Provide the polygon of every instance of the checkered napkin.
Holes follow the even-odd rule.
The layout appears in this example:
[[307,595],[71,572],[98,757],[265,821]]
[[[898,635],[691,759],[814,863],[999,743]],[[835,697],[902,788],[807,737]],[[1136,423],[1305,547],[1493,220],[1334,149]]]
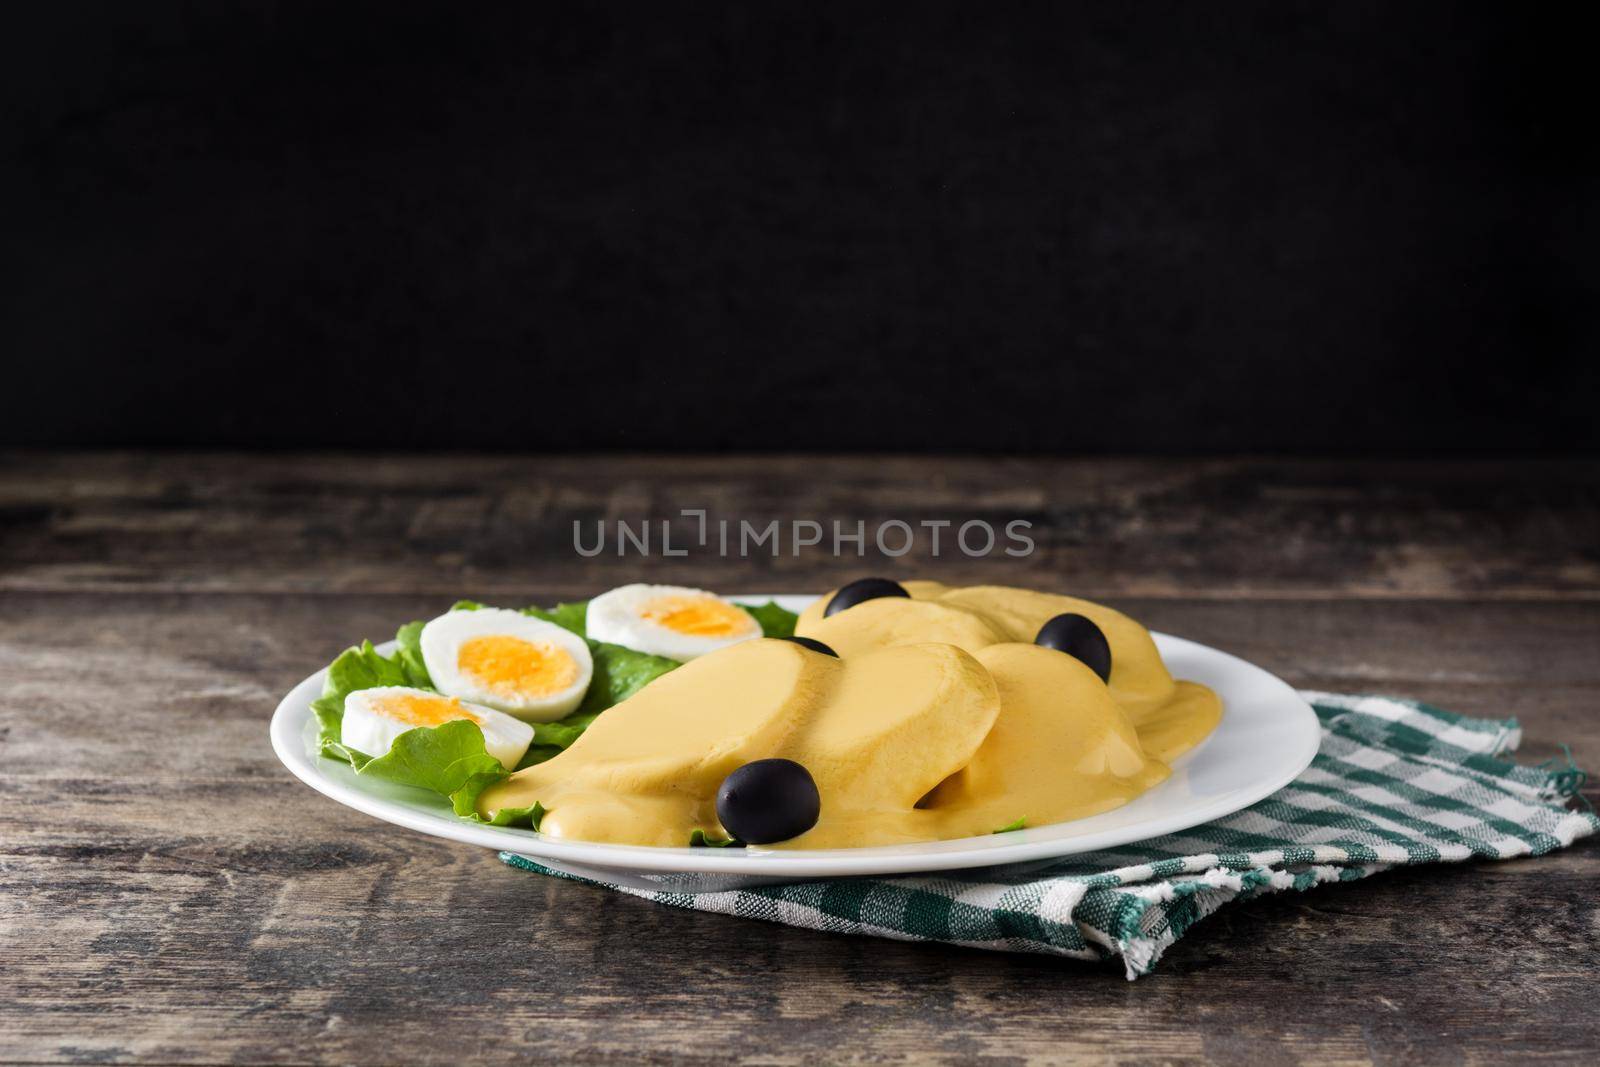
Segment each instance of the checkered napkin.
[[[1236,814],[1179,833],[1063,860],[922,876],[835,879],[699,894],[644,890],[594,883],[677,907],[757,918],[820,930],[1096,960],[1121,955],[1129,980],[1147,974],[1166,950],[1200,920],[1229,902],[1283,890],[1303,891],[1325,882],[1357,880],[1395,866],[1542,855],[1595,832],[1600,822],[1591,810],[1568,810],[1585,776],[1572,765],[1523,766],[1504,758],[1522,739],[1516,720],[1473,719],[1397,698],[1305,692],[1322,722],[1321,750],[1310,767],[1288,787]],[[532,872],[560,874],[524,857],[503,852],[503,861]]]

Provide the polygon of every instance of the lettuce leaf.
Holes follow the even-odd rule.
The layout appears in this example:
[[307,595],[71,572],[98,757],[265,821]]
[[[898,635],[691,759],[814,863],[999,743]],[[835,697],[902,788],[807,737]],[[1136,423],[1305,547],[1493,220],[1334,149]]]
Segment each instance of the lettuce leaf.
[[[422,663],[417,639],[423,623],[414,622],[402,627],[397,637],[399,646],[393,656],[382,656],[368,640],[341,653],[329,667],[322,696],[311,705],[320,725],[319,742],[321,755],[350,763],[357,773],[453,797],[474,783],[471,797],[508,774],[498,760],[487,753],[482,731],[476,723],[460,720],[409,730],[397,737],[386,754],[375,757],[346,745],[342,741],[343,701],[350,692],[380,686],[403,685],[432,690],[431,679]],[[514,825],[519,816],[525,824],[532,821],[529,808],[497,814],[497,825]]]
[[311,704],[319,724],[319,744],[323,755],[355,763],[355,756],[363,756],[342,744],[342,719],[345,696],[354,691],[383,686],[408,686],[432,690],[432,682],[422,662],[418,643],[422,622],[415,622],[404,625],[396,635],[400,646],[393,656],[384,656],[368,641],[343,651],[329,666],[321,696]]
[[494,812],[492,818],[484,819],[477,813],[477,801],[483,790],[506,777],[506,773],[496,767],[496,771],[474,775],[449,796],[456,816],[491,825],[524,827],[537,831],[546,811],[537,801],[531,806],[499,809]]
[[758,606],[739,605],[760,624],[765,638],[784,638],[793,636],[798,616],[778,605],[771,600],[767,604]]
[[1020,817],[1009,824],[991,832],[997,834],[1022,830],[1026,827],[1027,821],[1026,817]]
[[586,620],[588,601],[573,603],[560,603],[551,609],[525,608],[522,613],[554,623],[586,639]]
[[403,669],[411,680],[409,684],[415,687],[430,689],[434,688],[431,678],[423,660],[420,643],[421,632],[426,623],[422,620],[417,620],[400,627],[396,635],[397,647],[397,657]]
[[521,770],[548,760],[561,753],[569,745],[547,744],[539,744],[536,739],[515,769]]
[[498,826],[519,826],[537,830],[545,811],[541,804],[496,810],[491,819],[483,819],[476,811],[477,798],[487,787],[508,777],[509,773],[496,758],[488,754],[480,726],[467,720],[456,720],[430,728],[416,728],[398,736],[385,756],[373,758],[338,744],[348,756],[357,773],[435,792],[450,799],[454,812],[461,817]]
[[[596,715],[636,693],[651,681],[680,666],[676,661],[607,643],[590,642],[594,668],[593,677],[583,703],[569,718]],[[543,743],[551,743],[538,738]]]
[[[587,640],[586,621],[588,601],[570,603],[560,603],[550,609],[531,607],[520,609],[520,613],[554,623]],[[476,601],[462,600],[452,605],[450,611],[466,611],[481,610],[488,606]]]
[[526,807],[497,809],[491,819],[483,819],[474,809],[465,814],[457,809],[457,814],[475,821],[495,826],[518,827],[538,831],[546,810],[536,801],[533,805]]
[[487,776],[502,778],[508,774],[497,759],[487,753],[482,731],[477,724],[467,720],[454,720],[435,727],[420,727],[401,733],[384,756],[372,758],[356,753],[352,763],[358,773],[428,790],[448,796],[463,788],[470,780]]
[[690,832],[689,847],[712,847],[716,848],[731,847],[744,847],[742,843],[733,838],[711,837],[704,829],[696,828]]

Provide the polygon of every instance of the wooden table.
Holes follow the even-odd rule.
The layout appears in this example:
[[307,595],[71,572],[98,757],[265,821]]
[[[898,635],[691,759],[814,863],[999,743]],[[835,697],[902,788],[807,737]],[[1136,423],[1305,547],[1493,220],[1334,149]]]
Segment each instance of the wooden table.
[[511,605],[581,596],[640,577],[739,591],[817,590],[860,573],[928,574],[928,559],[577,557],[570,544],[573,519],[668,517],[687,506],[734,518],[1031,520],[1039,549],[1028,559],[941,557],[939,577],[1059,588],[1109,600],[1148,623],[1240,653],[1302,686],[1417,696],[1466,713],[1521,717],[1528,759],[1556,756],[1563,741],[1592,769],[1600,754],[1600,464],[1058,461],[776,458],[591,459],[14,454],[0,458],[0,784],[0,1058],[16,1061],[281,1062],[748,1059],[764,1060],[1097,1058],[1139,1060],[1497,1061],[1510,1052],[1590,1062],[1600,1038],[1594,999],[1600,964],[1600,850],[1590,841],[1547,859],[1411,871],[1228,907],[1172,949],[1154,976],[1130,985],[1114,967],[828,935],[663,907],[505,868],[490,852],[421,837],[341,808],[291,779],[270,753],[265,725],[279,695],[345,645],[468,596]]

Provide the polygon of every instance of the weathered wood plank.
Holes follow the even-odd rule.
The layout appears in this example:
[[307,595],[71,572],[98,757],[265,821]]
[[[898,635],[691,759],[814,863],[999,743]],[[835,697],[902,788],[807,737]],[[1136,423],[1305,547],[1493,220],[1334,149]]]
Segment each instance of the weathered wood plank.
[[[1593,895],[1596,865],[1574,856],[1467,871],[1402,873],[1294,899],[1265,899],[1226,911],[1172,952],[1158,976],[1129,987],[1114,970],[1052,960],[846,938],[670,909],[513,871],[480,854],[377,827],[336,847],[238,832],[155,848],[135,833],[116,856],[98,850],[12,857],[0,874],[7,898],[26,901],[27,943],[7,950],[8,972],[17,978],[0,1021],[0,1054],[21,1059],[141,1058],[169,1062],[504,1062],[527,1058],[800,1060],[1060,1057],[1081,1054],[1139,1060],[1214,1057],[1236,1062],[1251,1047],[1320,1060],[1498,1061],[1507,1049],[1576,1061],[1593,1043],[1590,905],[1577,894],[1549,894],[1553,879]],[[316,817],[315,807],[292,801],[279,808],[285,817]],[[1469,909],[1456,881],[1472,880]]]
[[[527,598],[572,596],[639,579],[695,582],[728,591],[819,588],[863,570],[910,576],[936,567],[946,579],[1070,588],[1091,595],[1214,597],[1600,597],[1600,462],[1400,463],[1265,460],[1163,461],[760,457],[274,457],[13,453],[0,456],[0,590],[123,590],[484,593]],[[929,534],[904,558],[834,559],[817,550],[729,562],[697,550],[685,558],[581,558],[573,549],[572,522],[676,519],[674,542],[685,546],[699,530],[677,511],[697,507],[736,523],[863,521],[870,537],[881,521],[1030,521],[1038,550],[1026,558],[965,558],[945,534],[939,560],[931,559]]]
[[[350,1062],[572,1059],[952,1060],[1088,1057],[1123,1060],[1241,1060],[1268,1048],[1316,1061],[1499,1061],[1506,1050],[1577,1061],[1598,1039],[1591,1002],[1600,852],[1592,842],[1539,861],[1413,872],[1230,908],[1178,945],[1155,978],[1130,986],[1111,968],[842,937],[672,910],[506,869],[488,853],[408,834],[332,804],[287,777],[271,756],[264,725],[279,694],[349,641],[445,606],[451,593],[354,596],[11,593],[0,616],[0,790],[0,1057],[27,1061]],[[1303,685],[1399,692],[1475,713],[1520,714],[1535,757],[1567,740],[1582,763],[1599,764],[1600,610],[1591,602],[1384,602],[1127,599],[1118,602],[1153,625],[1233,649]]]

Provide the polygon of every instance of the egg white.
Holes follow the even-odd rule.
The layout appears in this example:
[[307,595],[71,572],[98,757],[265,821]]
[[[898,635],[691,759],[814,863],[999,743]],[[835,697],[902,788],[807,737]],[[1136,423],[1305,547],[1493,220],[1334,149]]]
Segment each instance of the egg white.
[[645,612],[651,603],[664,598],[707,599],[720,601],[716,594],[700,589],[659,585],[632,584],[614,589],[593,599],[588,606],[586,630],[591,639],[610,643],[683,662],[733,644],[762,636],[761,628],[754,618],[736,607],[740,617],[735,633],[717,636],[682,633],[646,616]]
[[[589,647],[583,638],[552,623],[506,609],[483,609],[450,612],[427,623],[420,634],[421,653],[434,685],[440,692],[500,710],[529,722],[550,722],[561,718],[580,706],[592,678],[593,664]],[[552,646],[569,656],[577,670],[573,681],[562,688],[540,693],[517,693],[493,687],[460,666],[461,647],[474,637],[512,637],[532,644]]]
[[[343,742],[350,747],[369,756],[380,757],[388,753],[395,739],[405,732],[418,727],[418,723],[394,715],[384,705],[397,697],[415,697],[429,702],[448,701],[449,697],[425,690],[406,687],[375,687],[349,693],[345,699],[341,731]],[[508,770],[513,770],[528,749],[534,737],[532,726],[500,711],[473,703],[458,700],[456,707],[460,714],[446,714],[439,724],[456,719],[476,720],[483,734],[486,751]]]

